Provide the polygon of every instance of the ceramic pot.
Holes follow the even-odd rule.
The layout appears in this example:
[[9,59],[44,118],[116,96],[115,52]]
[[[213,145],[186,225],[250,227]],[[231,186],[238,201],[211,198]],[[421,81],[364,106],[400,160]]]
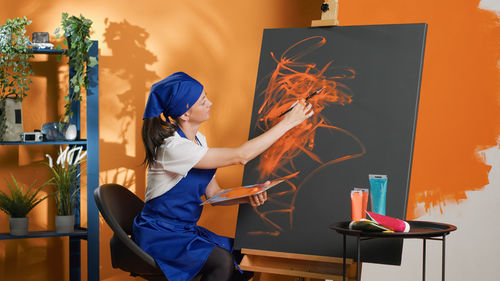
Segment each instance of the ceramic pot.
[[26,235],[28,232],[28,228],[29,218],[25,217],[19,218],[12,218],[12,216],[9,220],[10,230],[10,235],[15,236],[19,236]]
[[74,232],[74,215],[64,216],[60,216],[56,215],[55,219],[56,231],[58,233],[69,233]]

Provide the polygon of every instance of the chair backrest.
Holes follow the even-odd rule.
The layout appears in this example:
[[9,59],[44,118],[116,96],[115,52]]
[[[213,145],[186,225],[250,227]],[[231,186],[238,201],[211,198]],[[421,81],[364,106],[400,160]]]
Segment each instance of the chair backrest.
[[132,228],[134,219],[141,211],[145,203],[133,193],[126,188],[118,184],[104,184],[94,190],[94,196],[97,206],[103,217],[114,233],[110,243],[112,263],[113,267],[137,274],[161,274],[161,271],[153,258],[145,252],[128,236],[132,234]]

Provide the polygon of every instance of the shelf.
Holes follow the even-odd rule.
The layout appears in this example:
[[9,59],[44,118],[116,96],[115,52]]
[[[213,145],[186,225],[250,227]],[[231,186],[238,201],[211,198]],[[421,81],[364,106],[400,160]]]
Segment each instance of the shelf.
[[30,51],[30,53],[37,54],[62,54],[66,53],[67,50],[65,49],[29,49]]
[[67,141],[51,141],[31,142],[0,142],[0,145],[66,145],[64,144],[71,145],[87,145],[87,141],[88,140],[84,139],[83,140]]
[[65,236],[83,238],[81,239],[86,239],[88,235],[88,231],[87,230],[82,228],[83,229],[77,229],[72,233],[57,233],[54,231],[36,231],[30,232],[29,231],[27,235],[19,236],[13,236],[9,234],[11,233],[0,233],[0,240],[21,239],[34,238],[55,237],[63,237]]
[[[56,233],[54,230],[50,231],[34,231],[22,236],[11,236],[10,233],[0,233],[0,240],[58,237],[69,237],[69,281],[81,281],[82,266],[81,244],[82,240],[87,240],[86,254],[87,260],[87,281],[96,281],[100,280],[99,275],[99,213],[93,197],[93,192],[99,185],[99,76],[99,64],[87,68],[89,81],[86,93],[86,115],[87,132],[86,139],[79,139],[72,141],[12,142],[0,142],[0,146],[7,146],[14,145],[18,146],[31,145],[82,145],[87,151],[87,171],[86,175],[87,195],[87,228],[80,227],[80,213],[75,213],[75,232],[71,233]],[[52,55],[59,55],[66,54],[67,49],[29,49],[27,53],[35,55],[41,54]],[[79,102],[73,102],[72,107],[74,115],[68,122],[77,125],[79,131],[79,128],[81,115]],[[90,57],[94,57],[99,61],[99,56],[98,41],[92,41],[92,45],[88,51]],[[69,66],[69,73],[72,74],[73,68]]]

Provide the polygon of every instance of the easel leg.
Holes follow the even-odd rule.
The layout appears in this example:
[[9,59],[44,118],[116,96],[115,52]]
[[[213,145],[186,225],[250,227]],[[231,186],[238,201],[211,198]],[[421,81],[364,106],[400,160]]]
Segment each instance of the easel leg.
[[446,245],[445,240],[446,235],[443,235],[442,242],[442,281],[445,281],[445,249]]
[[343,281],[346,281],[346,236],[344,233],[343,238]]
[[356,275],[357,281],[360,281],[360,236],[357,236],[357,277]]
[[426,240],[424,237],[423,242],[423,258],[422,275],[422,280],[425,281],[426,269]]

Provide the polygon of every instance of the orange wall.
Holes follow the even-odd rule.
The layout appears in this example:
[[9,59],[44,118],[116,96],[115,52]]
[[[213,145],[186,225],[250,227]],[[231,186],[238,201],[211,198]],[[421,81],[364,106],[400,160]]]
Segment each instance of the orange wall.
[[[312,19],[318,18],[321,1],[315,0],[238,1],[233,4],[223,0],[193,1],[100,1],[50,0],[46,1],[5,1],[6,9],[0,9],[0,24],[8,18],[26,16],[33,21],[27,32],[44,31],[52,32],[59,24],[62,11],[77,15],[81,13],[94,21],[92,38],[100,41],[100,182],[117,182],[128,186],[140,196],[144,197],[145,183],[144,169],[140,165],[144,156],[140,134],[142,112],[151,84],[174,71],[183,70],[196,77],[204,84],[214,105],[211,119],[202,128],[212,146],[234,146],[247,140],[263,28],[308,26]],[[0,241],[0,280],[67,280],[67,239],[41,239]],[[56,100],[57,92],[64,93],[66,77],[65,66],[43,55],[35,65],[36,75],[30,96],[23,103],[25,131],[31,131],[50,121],[57,121],[57,109],[61,102]],[[31,146],[27,147],[0,147],[0,183],[11,172],[23,182],[29,183],[36,178],[45,178],[44,168],[39,166],[46,152],[55,154],[55,149],[48,147]],[[224,207],[216,210],[210,209],[204,213],[202,222],[221,234],[233,235],[236,219],[236,207]],[[111,268],[108,245],[111,234],[106,224],[101,223],[101,280],[135,280],[126,274]],[[53,202],[47,201],[30,213],[30,230],[54,229]],[[217,176],[221,186],[234,186],[241,183],[242,167],[219,169]],[[0,216],[0,232],[8,232],[8,218],[3,212]],[[84,257],[83,281],[86,276]],[[86,252],[84,241],[82,252]],[[3,191],[6,185],[0,184]]]
[[466,198],[465,192],[480,189],[488,183],[488,167],[476,155],[477,151],[497,144],[497,139],[500,134],[499,73],[498,63],[500,58],[499,44],[500,32],[499,18],[493,12],[478,9],[479,1],[435,1],[431,0],[409,1],[390,0],[378,1],[366,1],[354,0],[341,2],[339,19],[342,25],[426,22],[428,26],[423,75],[416,136],[407,218],[416,218],[431,207],[457,203]]
[[[263,28],[310,26],[310,20],[320,18],[319,6],[322,0],[266,0],[246,1],[202,0],[105,1],[48,0],[44,1],[6,1],[7,9],[0,9],[0,23],[11,17],[26,16],[34,21],[27,32],[42,31],[52,32],[59,23],[61,13],[82,14],[94,21],[93,39],[100,40],[100,182],[117,182],[128,186],[140,196],[144,197],[145,179],[143,168],[139,165],[143,158],[140,130],[142,112],[151,84],[174,71],[183,70],[198,78],[205,86],[214,105],[211,118],[202,128],[212,146],[236,146],[247,139]],[[419,217],[428,207],[459,203],[466,191],[478,189],[488,183],[487,168],[475,155],[476,150],[496,144],[500,125],[497,63],[499,59],[498,42],[500,34],[498,19],[494,14],[477,8],[479,1],[460,1],[340,0],[339,18],[341,25],[377,24],[425,22],[429,24],[408,213],[409,218]],[[54,238],[8,241],[0,241],[0,280],[67,280],[67,239]],[[57,118],[56,109],[60,103],[51,103],[47,96],[64,90],[65,66],[52,60],[34,65],[37,75],[30,95],[23,106],[26,132],[40,127],[41,123]],[[32,146],[28,147],[0,147],[0,182],[12,172],[25,183],[46,176],[39,164],[45,153],[56,153],[52,148]],[[205,210],[200,223],[224,235],[234,235],[236,207],[212,207]],[[101,222],[101,280],[135,280],[123,273],[111,268],[108,243],[111,234],[107,226]],[[53,202],[49,201],[39,206],[30,214],[31,230],[53,228]],[[217,178],[222,187],[241,184],[242,167],[218,169]],[[0,232],[8,232],[7,216],[0,213]]]

